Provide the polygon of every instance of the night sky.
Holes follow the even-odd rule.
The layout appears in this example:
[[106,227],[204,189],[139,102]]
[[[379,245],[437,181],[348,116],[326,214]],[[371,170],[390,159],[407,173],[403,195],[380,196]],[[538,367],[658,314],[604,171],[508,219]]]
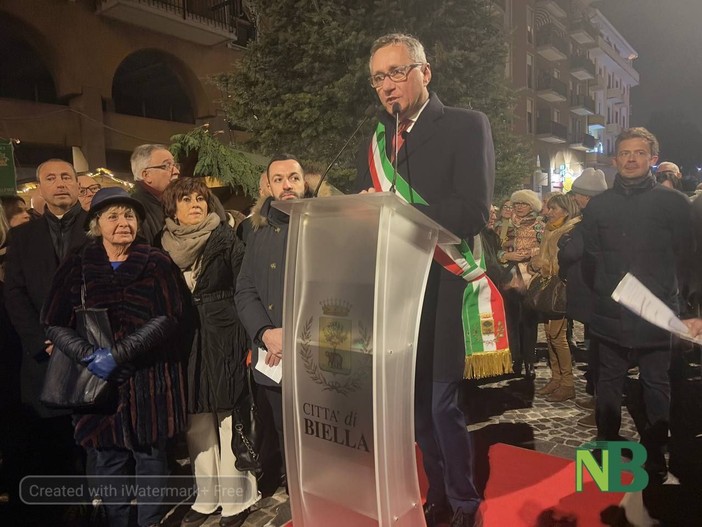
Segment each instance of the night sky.
[[612,23],[640,55],[633,65],[640,74],[640,85],[632,90],[632,126],[646,126],[653,111],[679,111],[701,129],[702,122],[702,0],[603,0],[593,3]]

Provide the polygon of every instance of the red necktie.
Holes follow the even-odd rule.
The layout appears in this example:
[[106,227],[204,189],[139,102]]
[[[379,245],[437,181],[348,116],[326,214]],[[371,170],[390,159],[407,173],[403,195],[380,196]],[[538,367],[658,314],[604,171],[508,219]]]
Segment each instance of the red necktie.
[[390,159],[393,163],[396,150],[399,153],[405,141],[404,134],[411,125],[412,125],[413,121],[409,119],[401,121],[399,125],[398,132],[393,135],[392,142],[392,147]]

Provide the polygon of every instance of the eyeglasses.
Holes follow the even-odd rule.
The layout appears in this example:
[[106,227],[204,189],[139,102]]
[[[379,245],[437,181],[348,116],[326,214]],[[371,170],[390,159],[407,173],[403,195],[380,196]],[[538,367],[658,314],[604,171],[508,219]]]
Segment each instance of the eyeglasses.
[[386,73],[378,73],[369,77],[369,81],[371,86],[376,89],[380,88],[386,78],[390,78],[394,82],[402,82],[406,80],[411,70],[416,67],[425,65],[422,63],[413,63],[406,65],[397,67],[392,69]]
[[80,187],[79,192],[79,196],[84,196],[88,194],[88,193],[93,194],[97,193],[102,188],[100,184],[94,184],[87,187]]
[[616,157],[623,159],[627,159],[633,156],[636,158],[645,158],[650,156],[649,152],[642,150],[632,151],[625,150],[617,152]]
[[170,172],[174,169],[179,170],[180,170],[180,163],[172,163],[168,162],[160,165],[152,166],[145,167],[144,170],[153,169],[158,169]]
[[513,202],[513,207],[524,206],[529,206],[529,204],[525,202]]

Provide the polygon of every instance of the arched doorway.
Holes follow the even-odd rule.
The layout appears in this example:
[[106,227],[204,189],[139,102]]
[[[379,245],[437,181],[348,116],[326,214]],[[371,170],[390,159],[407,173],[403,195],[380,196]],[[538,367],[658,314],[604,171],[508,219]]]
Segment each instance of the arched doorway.
[[31,36],[24,25],[19,23],[10,17],[0,13],[0,48],[2,52],[0,56],[0,98],[16,99],[47,103],[58,103],[55,84],[50,72],[36,48],[31,42]]
[[115,112],[130,115],[186,123],[195,123],[192,101],[187,89],[187,85],[179,71],[180,67],[176,60],[165,53],[155,50],[140,50],[128,56],[118,67],[113,80],[112,95]]

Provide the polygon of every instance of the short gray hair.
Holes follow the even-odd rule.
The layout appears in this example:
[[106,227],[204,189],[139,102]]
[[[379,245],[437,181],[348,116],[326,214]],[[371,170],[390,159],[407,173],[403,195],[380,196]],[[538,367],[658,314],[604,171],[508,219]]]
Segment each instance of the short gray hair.
[[160,144],[143,144],[135,148],[130,159],[131,170],[135,181],[139,181],[143,179],[142,174],[143,170],[147,167],[154,151],[161,150],[168,150],[167,146]]
[[370,53],[369,68],[370,70],[372,57],[380,49],[392,45],[404,45],[408,50],[410,57],[413,62],[425,64],[427,61],[424,47],[420,41],[414,37],[408,34],[398,33],[391,33],[380,37],[372,44]]
[[137,231],[139,227],[140,221],[138,212],[132,207],[128,205],[118,203],[107,207],[106,207],[95,214],[89,221],[87,235],[92,238],[97,238],[102,236],[101,230],[98,223],[100,216],[105,212],[111,209],[115,209],[134,212],[137,222]]
[[70,167],[74,177],[77,181],[77,172],[72,164],[62,159],[58,158],[53,158],[45,161],[38,165],[36,171],[36,181],[40,183],[40,173],[42,169],[46,164],[58,162],[66,164]]

